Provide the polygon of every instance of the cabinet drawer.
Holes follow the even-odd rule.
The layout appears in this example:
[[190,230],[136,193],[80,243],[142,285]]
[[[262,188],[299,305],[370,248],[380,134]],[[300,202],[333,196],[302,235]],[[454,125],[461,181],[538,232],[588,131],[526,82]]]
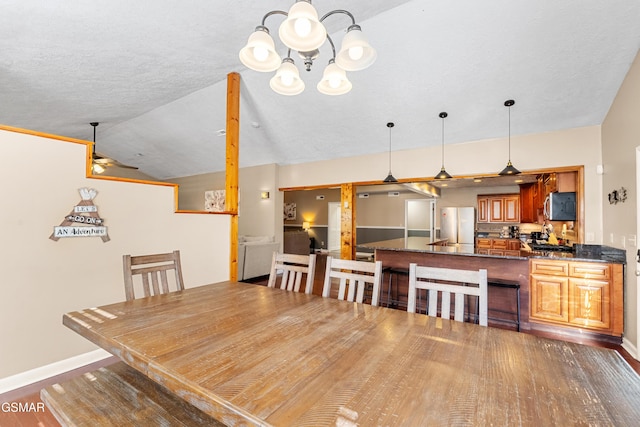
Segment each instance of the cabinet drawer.
[[608,264],[596,263],[583,263],[575,262],[570,264],[569,276],[574,277],[580,278],[593,279],[608,280],[610,277],[610,268]]
[[569,270],[569,262],[552,261],[536,260],[532,260],[531,265],[531,274],[539,274],[557,276],[568,276]]
[[507,249],[507,240],[505,239],[493,239],[492,246],[493,249]]
[[476,245],[478,248],[482,248],[489,249],[492,247],[492,239],[490,238],[477,238]]

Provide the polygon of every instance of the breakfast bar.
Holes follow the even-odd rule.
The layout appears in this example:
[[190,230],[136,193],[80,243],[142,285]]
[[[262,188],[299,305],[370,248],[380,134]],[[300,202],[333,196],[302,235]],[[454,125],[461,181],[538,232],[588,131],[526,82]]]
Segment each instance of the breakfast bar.
[[[580,339],[589,339],[620,344],[623,330],[623,300],[625,251],[600,245],[575,245],[572,251],[516,250],[488,251],[469,245],[450,245],[445,242],[421,237],[412,237],[362,244],[361,249],[375,251],[375,259],[381,261],[389,273],[408,271],[409,262],[429,266],[472,270],[487,269],[490,282],[518,284],[520,292],[520,329],[526,331],[531,330]],[[498,313],[489,324],[497,327],[513,322],[518,307],[512,291],[489,286],[489,312]],[[400,305],[406,304],[407,276],[400,275],[388,280],[383,290],[382,305],[386,302],[384,294],[392,285]],[[504,318],[503,313],[513,313]]]

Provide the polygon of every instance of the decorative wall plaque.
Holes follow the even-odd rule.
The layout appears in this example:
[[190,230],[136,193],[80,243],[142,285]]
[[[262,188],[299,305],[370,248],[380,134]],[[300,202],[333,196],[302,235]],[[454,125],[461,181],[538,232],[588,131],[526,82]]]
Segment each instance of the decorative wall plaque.
[[107,233],[107,228],[104,224],[104,220],[99,217],[97,206],[94,205],[93,200],[97,194],[96,189],[80,188],[79,190],[81,200],[65,218],[59,226],[54,226],[54,232],[48,237],[52,240],[56,241],[60,238],[71,237],[100,237],[105,242],[109,241],[110,239]]

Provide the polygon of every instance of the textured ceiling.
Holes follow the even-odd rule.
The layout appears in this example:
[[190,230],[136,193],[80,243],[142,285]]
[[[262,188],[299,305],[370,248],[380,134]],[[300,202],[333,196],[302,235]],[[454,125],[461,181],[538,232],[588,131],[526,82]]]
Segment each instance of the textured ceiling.
[[[365,70],[348,74],[354,89],[339,98],[322,95],[315,88],[331,50],[325,45],[311,72],[300,70],[307,87],[301,95],[289,98],[272,92],[267,84],[273,73],[257,73],[243,67],[237,53],[266,12],[275,9],[288,10],[293,0],[195,0],[180,2],[169,0],[65,0],[0,0],[0,123],[87,140],[92,140],[91,121],[98,121],[97,150],[160,179],[224,170],[224,138],[215,133],[225,127],[226,77],[229,72],[241,73],[241,167],[272,163],[285,164],[387,151],[390,137],[385,123],[394,120],[393,149],[398,150],[441,144],[441,111],[448,111],[446,144],[506,136],[505,99],[515,99],[511,133],[515,135],[601,124],[640,46],[640,0],[567,0],[464,0],[454,1],[410,0],[373,0],[369,1],[317,0],[313,2],[320,15],[337,8],[351,11],[378,54],[377,62]],[[332,15],[324,23],[339,48],[348,19],[343,15]],[[275,39],[282,16],[271,16],[266,23]]]

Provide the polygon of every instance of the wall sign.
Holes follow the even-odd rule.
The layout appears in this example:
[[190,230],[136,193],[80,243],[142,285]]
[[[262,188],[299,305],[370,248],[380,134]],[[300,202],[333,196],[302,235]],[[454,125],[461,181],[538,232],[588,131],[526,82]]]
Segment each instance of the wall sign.
[[107,233],[107,228],[104,224],[104,220],[99,217],[97,206],[93,205],[93,200],[97,194],[96,189],[80,188],[79,190],[81,200],[65,218],[59,226],[54,226],[54,230],[49,238],[55,241],[67,237],[100,237],[105,242],[109,241],[110,239]]
[[616,204],[620,202],[625,202],[627,198],[627,190],[623,187],[621,187],[621,188],[617,190],[613,190],[612,192],[608,194],[608,199],[610,204]]

